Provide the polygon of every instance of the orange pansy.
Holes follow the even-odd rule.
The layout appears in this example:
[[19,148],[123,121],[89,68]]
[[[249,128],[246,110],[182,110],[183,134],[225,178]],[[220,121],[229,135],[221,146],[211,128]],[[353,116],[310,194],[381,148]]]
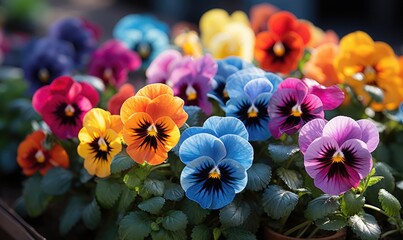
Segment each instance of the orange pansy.
[[107,108],[110,113],[113,114],[117,115],[120,114],[120,110],[122,105],[124,101],[130,97],[135,95],[135,89],[131,84],[127,83],[126,83],[120,87],[117,93],[110,98],[107,105]]

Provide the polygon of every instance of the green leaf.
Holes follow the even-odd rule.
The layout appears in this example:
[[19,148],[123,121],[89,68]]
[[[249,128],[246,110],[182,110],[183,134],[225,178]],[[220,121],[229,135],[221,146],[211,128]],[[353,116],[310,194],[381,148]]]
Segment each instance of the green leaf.
[[384,177],[382,176],[374,176],[370,178],[368,182],[368,187],[372,186],[381,181]]
[[220,214],[219,215],[221,223],[226,226],[233,227],[238,226],[244,223],[244,222],[248,217],[251,211],[251,209],[248,203],[244,201],[243,202],[240,198],[236,198],[236,199],[226,206],[220,210]]
[[137,174],[133,171],[131,171],[124,175],[123,180],[123,181],[128,188],[134,190],[139,187],[140,187],[141,183],[141,181]]
[[207,225],[201,224],[203,225],[196,225],[193,229],[191,235],[191,239],[194,240],[212,240],[213,238],[213,233],[211,229],[206,226]]
[[134,191],[128,188],[124,187],[122,187],[122,192],[119,199],[117,203],[117,211],[120,212],[124,212],[128,209],[135,199],[137,195],[138,194]]
[[262,195],[262,202],[264,210],[269,216],[275,219],[279,219],[290,214],[294,209],[298,202],[298,195],[292,192],[284,190],[280,187],[276,185],[270,185],[265,190]]
[[270,155],[273,161],[277,163],[282,163],[289,159],[292,156],[299,151],[299,150],[298,146],[294,145],[287,145],[273,144],[269,144],[268,149]]
[[384,189],[389,192],[393,192],[395,188],[395,180],[391,172],[389,166],[382,162],[379,162],[374,165],[376,171],[373,177],[378,176],[384,177],[378,183],[372,186],[367,188],[365,195],[369,203],[374,204],[372,205],[380,206],[378,195],[380,189]]
[[244,229],[238,228],[228,228],[230,229],[226,229],[225,234],[227,239],[236,240],[255,240],[257,239],[255,235],[252,233]]
[[379,239],[381,234],[381,230],[376,220],[373,216],[368,214],[364,214],[363,216],[355,215],[350,217],[348,222],[350,226],[354,233],[362,239],[369,240],[374,240]]
[[182,211],[172,210],[167,213],[167,214],[163,219],[162,224],[165,229],[172,231],[176,231],[183,230],[186,228],[187,222],[188,222],[187,217]]
[[61,235],[65,235],[66,234],[77,224],[81,217],[81,213],[83,209],[85,204],[83,199],[79,197],[75,196],[69,200],[69,202],[62,215],[61,218],[59,226],[59,231]]
[[397,198],[384,189],[381,189],[379,192],[379,201],[381,204],[382,208],[389,217],[399,217],[400,215],[401,204]]
[[94,229],[98,226],[101,220],[101,211],[99,206],[95,199],[93,201],[86,206],[84,208],[82,212],[81,217],[85,226],[89,229],[93,230]]
[[221,229],[216,227],[216,228],[213,229],[213,236],[214,240],[218,240],[220,238],[221,234]]
[[188,118],[186,122],[189,126],[200,126],[200,119],[201,111],[200,107],[196,106],[184,106],[184,111],[188,114]]
[[365,199],[363,196],[353,193],[355,192],[349,191],[343,194],[345,195],[342,197],[341,204],[341,210],[343,214],[347,216],[351,216],[360,212],[361,212],[362,209],[365,203]]
[[52,198],[52,196],[44,192],[41,187],[41,177],[39,174],[35,174],[26,180],[23,185],[22,195],[26,208],[27,214],[32,217],[36,217],[42,214],[47,207]]
[[118,228],[119,238],[122,240],[141,240],[148,236],[150,234],[151,230],[151,225],[152,221],[150,220],[145,212],[141,212],[137,211],[136,212],[132,212],[127,215],[120,220],[119,225],[119,230]]
[[131,158],[126,152],[127,151],[121,151],[120,153],[116,155],[113,159],[110,167],[111,171],[112,174],[119,173],[128,169],[129,169],[135,165],[135,163]]
[[162,181],[154,179],[146,179],[144,182],[143,190],[144,190],[149,193],[156,196],[162,196],[164,193],[164,184]]
[[188,239],[185,230],[175,231],[171,231],[161,228],[160,230],[151,232],[152,239],[155,240],[186,240]]
[[332,196],[325,194],[316,198],[309,202],[306,210],[305,211],[305,216],[307,219],[314,220],[325,217],[331,213],[337,210],[338,210],[340,205],[338,200],[338,196]]
[[48,171],[43,177],[41,181],[41,186],[44,192],[51,195],[62,195],[64,194],[70,189],[73,176],[72,172],[63,168],[56,167]]
[[200,224],[205,221],[206,216],[211,212],[207,209],[204,209],[200,207],[200,205],[193,201],[186,198],[184,198],[181,205],[181,210],[187,215],[189,222],[190,223],[196,225],[196,224]]
[[148,212],[152,214],[158,214],[160,210],[161,210],[165,203],[165,199],[161,197],[153,197],[138,204],[138,207],[142,210]]
[[122,185],[116,182],[115,182],[111,179],[97,179],[96,181],[97,183],[95,191],[96,197],[101,206],[107,208],[112,208],[113,206],[116,202],[121,194],[122,190]]
[[290,189],[295,190],[301,188],[303,184],[303,180],[301,175],[296,171],[291,169],[286,169],[281,167],[277,170],[277,174],[284,182]]
[[91,178],[92,180],[93,176],[89,174],[85,168],[82,168],[80,171],[80,182],[83,183],[87,183]]
[[183,198],[184,194],[184,190],[182,188],[179,184],[169,182],[165,182],[165,191],[163,197],[168,200],[175,201],[179,201]]
[[247,184],[246,189],[254,191],[259,191],[265,188],[269,183],[271,179],[271,168],[269,165],[261,163],[255,163],[247,170],[248,180]]
[[322,229],[330,231],[337,231],[343,228],[347,225],[347,222],[345,218],[341,216],[335,215],[331,215],[333,216],[329,216],[322,218],[316,219],[315,222],[316,226],[317,226]]

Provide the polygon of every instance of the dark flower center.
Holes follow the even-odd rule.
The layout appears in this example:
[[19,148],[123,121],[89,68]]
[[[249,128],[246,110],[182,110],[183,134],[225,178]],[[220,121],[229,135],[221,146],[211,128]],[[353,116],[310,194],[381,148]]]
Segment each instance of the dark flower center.
[[76,103],[70,104],[68,104],[64,102],[57,106],[56,109],[53,113],[59,120],[61,125],[67,125],[74,126],[77,124],[77,120],[82,112],[81,110]]
[[112,147],[110,147],[110,145],[109,140],[105,137],[106,138],[100,137],[95,137],[92,142],[89,144],[92,151],[95,155],[95,159],[96,161],[100,160],[107,161],[108,159],[108,154],[112,151]]
[[245,101],[240,104],[239,110],[235,113],[236,117],[242,121],[245,125],[245,126],[258,127],[262,127],[262,121],[267,120],[269,118],[266,104],[262,101],[256,101],[252,106],[249,102]]
[[153,48],[151,44],[147,42],[140,42],[136,44],[132,47],[132,50],[139,54],[140,57],[142,61],[143,61],[147,60],[150,56],[153,50]]
[[199,190],[200,192],[204,190],[211,192],[212,191],[223,191],[223,183],[225,183],[231,186],[236,179],[233,177],[234,170],[229,167],[231,166],[225,165],[211,169],[211,166],[206,165],[202,165],[198,172],[195,173],[192,178],[196,181],[195,182],[199,183],[204,181],[203,187]]
[[144,119],[140,121],[139,126],[138,128],[134,128],[132,129],[134,134],[133,136],[137,139],[136,140],[142,139],[142,141],[139,147],[140,148],[144,147],[154,151],[155,153],[158,146],[158,142],[162,143],[163,146],[169,136],[167,133],[168,130],[164,123],[154,124],[153,124],[149,122],[145,119]]

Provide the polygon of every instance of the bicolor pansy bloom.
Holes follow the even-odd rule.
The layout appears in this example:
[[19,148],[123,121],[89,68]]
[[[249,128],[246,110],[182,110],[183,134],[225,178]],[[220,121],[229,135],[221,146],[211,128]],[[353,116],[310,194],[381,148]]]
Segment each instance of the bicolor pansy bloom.
[[226,85],[226,88],[230,99],[226,103],[226,116],[232,116],[241,120],[247,128],[249,135],[249,139],[253,141],[267,140],[271,135],[267,125],[269,122],[269,116],[267,110],[271,96],[275,91],[282,80],[279,76],[271,73],[267,73],[258,68],[246,68],[248,69],[241,70],[231,75],[230,76]]
[[61,139],[69,139],[77,137],[78,133],[82,127],[82,120],[87,112],[98,104],[99,98],[98,93],[92,85],[84,82],[76,82],[69,76],[61,76],[53,81],[50,85],[44,86],[37,90],[33,96],[32,103],[34,109],[40,114],[44,121],[50,128],[54,135]]
[[351,118],[343,116],[339,116],[332,119],[328,122],[323,119],[316,119],[309,122],[303,126],[299,135],[299,143],[301,151],[304,155],[304,163],[306,171],[314,180],[315,185],[325,193],[335,195],[341,194],[352,188],[356,188],[359,184],[361,180],[369,174],[372,167],[372,158],[371,154],[376,148],[379,142],[379,133],[374,123],[369,120],[364,119],[356,121]]
[[180,98],[174,96],[171,88],[164,84],[149,84],[138,91],[135,96],[129,98],[122,104],[120,115],[124,125],[123,130],[123,138],[127,146],[126,151],[134,161],[141,164],[145,162],[151,165],[156,165],[161,163],[167,159],[169,151],[178,143],[180,136],[179,128],[186,122],[188,115],[183,109],[184,101]]
[[336,86],[325,87],[310,79],[306,79],[302,80],[294,78],[287,78],[280,84],[278,89],[271,98],[268,108],[268,115],[270,116],[270,120],[268,126],[273,137],[278,138],[284,133],[290,135],[296,133],[303,125],[312,120],[318,118],[324,119],[324,110],[331,110],[336,108],[344,101],[344,94],[342,90]]
[[116,40],[110,40],[105,42],[102,46],[93,52],[90,59],[88,67],[89,74],[98,77],[103,80],[104,83],[119,87],[127,81],[127,76],[129,71],[133,71],[137,69],[141,66],[141,61],[140,57],[129,49],[122,43]]
[[113,32],[114,37],[127,45],[130,49],[138,54],[142,61],[142,68],[146,68],[152,61],[155,58],[163,51],[169,48],[169,37],[168,35],[169,29],[167,25],[151,15],[143,14],[131,14],[122,18],[115,26]]
[[225,105],[229,98],[228,92],[226,88],[226,84],[229,76],[238,71],[244,69],[249,68],[254,66],[252,64],[241,59],[242,58],[232,56],[221,60],[217,60],[217,70],[216,74],[212,80],[212,90],[208,94],[209,97],[212,98],[218,102],[221,108],[225,109]]
[[38,171],[41,175],[45,175],[51,168],[58,167],[68,168],[69,164],[69,157],[67,153],[63,147],[56,143],[53,143],[50,148],[45,146],[45,142],[46,136],[44,132],[40,130],[38,130],[28,135],[19,145],[17,152],[17,161],[18,165],[22,168],[25,175],[29,176],[34,174]]
[[184,131],[185,138],[179,149],[179,156],[182,162],[186,164],[181,174],[180,182],[182,187],[185,191],[188,198],[199,203],[202,208],[211,209],[219,209],[230,203],[234,198],[236,194],[240,192],[246,187],[247,181],[247,170],[251,167],[253,159],[253,148],[248,141],[248,133],[240,120],[232,117],[212,117],[207,119],[203,128],[190,128]]
[[123,126],[119,115],[111,115],[109,112],[99,108],[92,108],[85,116],[83,122],[83,127],[78,134],[78,138],[80,142],[77,149],[79,155],[84,158],[84,167],[90,175],[95,175],[98,177],[106,177],[110,175],[110,167],[113,157],[120,152],[122,148],[121,131]]
[[24,59],[23,65],[24,79],[28,81],[31,94],[33,93],[39,88],[43,86],[48,85],[57,77],[68,74],[72,71],[74,64],[73,59],[74,51],[69,43],[57,39],[43,38],[32,43],[32,49],[27,50],[29,53]]

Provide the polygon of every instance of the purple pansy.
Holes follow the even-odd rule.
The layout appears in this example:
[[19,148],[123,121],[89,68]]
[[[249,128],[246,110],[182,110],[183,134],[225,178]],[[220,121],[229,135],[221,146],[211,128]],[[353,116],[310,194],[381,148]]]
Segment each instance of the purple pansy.
[[379,133],[374,123],[365,119],[356,121],[351,118],[343,116],[339,116],[332,119],[328,122],[323,119],[316,119],[309,122],[301,128],[299,139],[299,143],[301,151],[304,155],[304,164],[307,172],[314,180],[315,185],[323,191],[328,194],[338,195],[358,186],[361,180],[368,175],[372,167],[372,159],[371,154],[376,148],[379,142]]
[[204,57],[197,59],[190,57],[184,57],[175,67],[171,74],[167,83],[173,90],[175,95],[182,98],[187,106],[192,105],[199,106],[207,115],[211,114],[212,108],[211,104],[208,99],[207,94],[211,89],[211,81],[217,70],[217,65],[215,61],[211,56],[207,54]]
[[128,71],[132,71],[138,69],[141,65],[141,61],[140,57],[129,49],[122,43],[116,40],[110,40],[105,43],[98,49],[92,54],[89,64],[89,73],[94,76],[98,77],[104,81],[104,83],[108,83],[114,86],[120,87],[124,83],[127,81],[127,77]]
[[98,33],[95,26],[87,21],[76,17],[67,17],[59,20],[52,25],[49,30],[49,36],[53,38],[63,40],[67,42],[71,43],[74,49],[74,61],[77,66],[81,66],[84,62],[86,57],[96,48],[97,42]]
[[153,60],[149,66],[146,71],[147,82],[148,84],[157,83],[166,83],[168,80],[174,68],[177,64],[177,63],[181,61],[183,57],[179,51],[173,49],[170,49],[166,50],[160,54]]
[[302,80],[294,78],[286,78],[279,86],[278,90],[273,95],[269,102],[268,113],[270,118],[269,127],[270,131],[275,138],[279,138],[283,133],[290,134],[296,133],[303,125],[312,120],[317,118],[324,119],[324,110],[330,110],[339,106],[342,102],[344,98],[344,92],[336,86],[332,86],[327,88],[310,79],[306,79]]

